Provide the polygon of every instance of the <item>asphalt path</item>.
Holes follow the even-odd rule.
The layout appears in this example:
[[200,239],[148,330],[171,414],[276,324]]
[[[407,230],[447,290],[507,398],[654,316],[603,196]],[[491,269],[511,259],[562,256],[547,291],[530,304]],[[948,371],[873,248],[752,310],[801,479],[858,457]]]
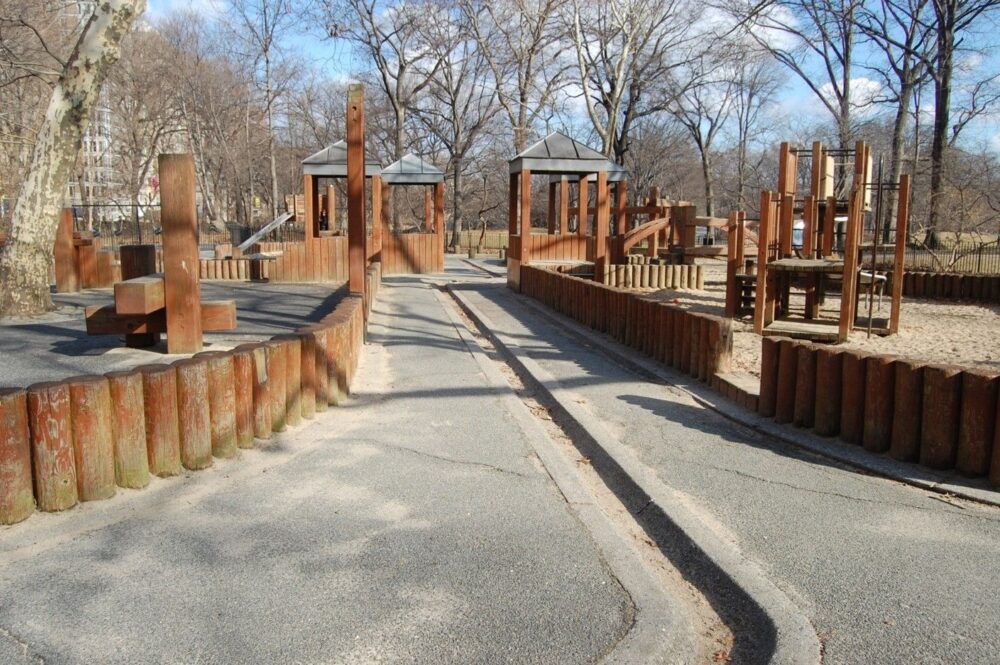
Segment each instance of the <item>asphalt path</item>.
[[232,460],[217,460],[212,469],[154,482],[145,491],[120,491],[112,500],[89,503],[60,514],[38,514],[14,527],[0,527],[0,662],[93,663],[572,663],[593,662],[613,651],[634,623],[636,607],[538,460],[508,407],[509,393],[486,380],[431,287],[415,279],[389,279],[376,303],[354,393],[347,403]]
[[[586,343],[512,293],[501,281],[461,277],[456,287],[497,326],[494,332],[515,341],[582,406],[702,517],[702,523],[759,566],[812,623],[823,644],[825,663],[995,663],[1000,652],[1000,573],[996,564],[1000,553],[1000,509],[960,500],[868,474],[804,451],[741,426],[698,404],[684,391],[639,377],[605,351],[615,342]],[[723,605],[727,600],[713,593],[713,580],[697,579],[708,599]],[[737,645],[750,637],[734,616]],[[725,607],[716,607],[720,615],[734,617]]]
[[[84,308],[91,305],[112,303],[112,289],[90,289],[75,294],[54,294],[55,311],[37,317],[6,320],[0,325],[0,387],[24,387],[34,382],[57,380],[76,375],[122,370],[136,365],[167,362],[184,356],[167,354],[165,338],[156,346],[146,349],[130,349],[124,346],[122,336],[90,336],[86,334]],[[273,335],[287,332],[322,318],[347,293],[343,287],[317,284],[270,284],[227,282],[201,282],[202,300],[235,300],[237,304],[237,330],[205,334],[206,350],[231,348],[242,343],[266,339]]]

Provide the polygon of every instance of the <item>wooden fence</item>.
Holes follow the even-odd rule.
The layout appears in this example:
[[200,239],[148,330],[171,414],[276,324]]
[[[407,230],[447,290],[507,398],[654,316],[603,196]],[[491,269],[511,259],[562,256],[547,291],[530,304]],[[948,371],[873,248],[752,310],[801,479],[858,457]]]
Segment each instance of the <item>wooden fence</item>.
[[416,274],[444,272],[444,247],[442,237],[434,233],[416,233],[396,234],[385,232],[382,238],[381,262],[384,275],[400,274]]

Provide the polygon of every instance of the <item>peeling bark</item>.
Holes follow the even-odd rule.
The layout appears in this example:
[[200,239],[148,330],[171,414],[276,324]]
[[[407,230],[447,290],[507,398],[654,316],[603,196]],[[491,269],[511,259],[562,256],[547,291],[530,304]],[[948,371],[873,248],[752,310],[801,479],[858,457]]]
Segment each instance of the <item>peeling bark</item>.
[[98,100],[101,88],[109,70],[119,59],[121,42],[146,5],[146,0],[106,0],[97,5],[94,13],[82,30],[76,45],[53,90],[43,123],[38,133],[28,172],[15,203],[9,241],[0,252],[0,316],[39,314],[52,308],[49,286],[49,273],[60,210],[90,116]]

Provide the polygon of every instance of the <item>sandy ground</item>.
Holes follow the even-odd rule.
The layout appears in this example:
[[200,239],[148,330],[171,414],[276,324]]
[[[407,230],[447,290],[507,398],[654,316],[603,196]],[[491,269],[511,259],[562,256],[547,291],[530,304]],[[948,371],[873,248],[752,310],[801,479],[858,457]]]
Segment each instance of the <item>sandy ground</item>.
[[[885,337],[873,335],[869,339],[865,331],[856,330],[843,346],[937,363],[975,367],[1000,373],[1000,306],[969,302],[945,302],[903,297],[899,334]],[[725,272],[722,264],[707,264],[705,268],[705,291],[693,291],[666,289],[646,292],[656,298],[688,307],[694,310],[719,315],[723,315],[725,296]],[[733,370],[759,376],[760,338],[752,332],[751,321],[748,317],[735,322]],[[840,300],[838,294],[829,295],[821,310],[822,318],[836,318],[839,312]],[[874,318],[888,317],[890,304],[886,295],[879,310],[877,296]],[[802,308],[804,299],[793,292],[790,304],[793,310]],[[867,299],[862,295],[860,308],[867,313]]]

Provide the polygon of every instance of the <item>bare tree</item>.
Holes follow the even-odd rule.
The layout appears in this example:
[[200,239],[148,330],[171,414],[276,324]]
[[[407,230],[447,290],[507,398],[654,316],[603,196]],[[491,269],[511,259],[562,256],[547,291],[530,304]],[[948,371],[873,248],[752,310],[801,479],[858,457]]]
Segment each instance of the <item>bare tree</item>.
[[52,307],[48,278],[54,241],[64,194],[73,170],[81,139],[106,77],[120,55],[121,42],[145,7],[145,0],[106,0],[97,5],[81,31],[75,47],[65,64],[52,92],[44,121],[38,131],[31,162],[14,207],[9,241],[0,252],[0,315],[23,315],[38,314]]
[[498,100],[510,124],[513,133],[514,151],[518,153],[525,149],[532,130],[555,94],[564,86],[570,63],[558,55],[565,36],[559,17],[568,0],[461,0],[459,4],[462,12],[496,84]]
[[732,96],[732,114],[736,131],[736,169],[735,204],[738,209],[745,210],[753,203],[754,196],[748,197],[749,166],[749,154],[750,142],[758,135],[761,121],[761,113],[768,101],[778,88],[779,82],[773,61],[764,52],[743,53],[739,59],[729,67],[733,87]]
[[852,125],[852,110],[856,101],[852,97],[852,77],[854,72],[858,30],[855,24],[855,15],[863,0],[778,0],[760,3],[753,0],[738,0],[732,4],[736,18],[742,22],[747,34],[799,79],[806,86],[829,113],[836,125],[838,141],[842,148],[850,146],[853,134]]
[[277,218],[279,207],[279,198],[277,164],[275,152],[275,107],[278,91],[275,74],[282,53],[281,40],[294,29],[305,9],[302,2],[291,0],[229,0],[232,15],[235,23],[234,32],[241,37],[249,56],[253,59],[258,76],[258,85],[264,96],[265,117],[267,130],[267,146],[270,169],[271,190],[270,194],[272,215]]
[[735,85],[733,79],[724,68],[724,63],[716,63],[704,57],[684,70],[685,77],[692,82],[670,105],[670,113],[687,131],[699,154],[704,185],[705,212],[712,216],[714,208],[714,178],[712,158],[713,144],[732,110]]
[[602,143],[602,152],[621,163],[629,149],[631,125],[644,116],[664,111],[683,89],[683,84],[671,75],[675,69],[697,58],[695,46],[707,48],[704,31],[697,29],[700,7],[686,0],[611,0],[605,3],[595,3],[573,0],[569,18],[569,30],[574,46],[579,73],[579,83],[586,105],[587,113]]
[[394,160],[400,159],[407,150],[406,127],[407,113],[413,108],[419,95],[430,83],[430,79],[440,65],[440,56],[433,44],[427,43],[426,36],[432,32],[425,25],[441,15],[435,2],[399,2],[390,6],[380,0],[320,0],[330,36],[349,39],[363,55],[374,63],[378,81],[391,106],[395,121]]
[[498,111],[496,85],[489,73],[486,54],[475,41],[463,37],[469,28],[461,22],[453,24],[442,22],[433,27],[434,32],[429,41],[436,44],[440,52],[435,59],[435,73],[430,78],[429,96],[419,108],[418,117],[426,128],[437,137],[449,156],[449,168],[452,178],[453,216],[452,246],[457,246],[463,226],[462,213],[465,194],[463,177],[466,166],[465,160]]

